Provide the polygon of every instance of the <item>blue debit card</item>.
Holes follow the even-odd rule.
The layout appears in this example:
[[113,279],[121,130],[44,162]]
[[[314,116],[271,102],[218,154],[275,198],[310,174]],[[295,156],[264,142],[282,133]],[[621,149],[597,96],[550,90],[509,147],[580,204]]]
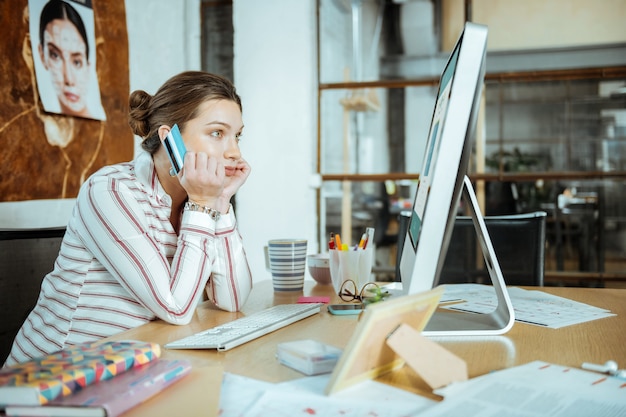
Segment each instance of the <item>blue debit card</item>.
[[170,131],[163,142],[168,154],[169,159],[176,174],[178,174],[182,168],[184,161],[184,157],[186,153],[186,148],[185,146],[177,124],[175,124]]

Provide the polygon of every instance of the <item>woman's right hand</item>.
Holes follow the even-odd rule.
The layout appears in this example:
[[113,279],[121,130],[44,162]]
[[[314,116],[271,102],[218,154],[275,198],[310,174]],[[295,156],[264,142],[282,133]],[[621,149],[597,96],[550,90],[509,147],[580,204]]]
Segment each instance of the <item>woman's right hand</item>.
[[186,191],[188,195],[188,199],[200,205],[212,208],[221,212],[226,212],[228,208],[228,201],[225,207],[220,198],[222,196],[226,183],[225,167],[223,162],[214,157],[209,157],[206,153],[202,152],[187,151],[184,162],[184,168],[179,175],[179,179],[182,186]]

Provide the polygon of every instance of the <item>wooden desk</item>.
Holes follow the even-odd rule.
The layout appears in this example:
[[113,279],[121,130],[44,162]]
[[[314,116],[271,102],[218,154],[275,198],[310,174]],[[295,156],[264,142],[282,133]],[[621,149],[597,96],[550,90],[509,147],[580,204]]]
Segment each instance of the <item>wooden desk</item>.
[[[621,368],[626,368],[626,289],[534,287],[542,291],[599,307],[610,309],[616,316],[558,329],[549,329],[517,322],[506,335],[493,337],[458,337],[435,340],[467,362],[470,378],[489,372],[538,360],[579,368],[583,362],[603,363],[610,359],[615,360]],[[219,362],[225,371],[271,382],[278,382],[302,377],[303,375],[278,363],[275,357],[277,343],[312,338],[342,348],[348,343],[357,320],[357,316],[332,316],[323,309],[321,314],[308,318],[256,340],[224,352],[205,350],[192,351],[163,349],[163,358],[188,358],[198,366]],[[156,342],[162,344],[190,335],[207,328],[269,307],[276,304],[295,303],[300,295],[331,295],[331,302],[341,302],[333,294],[332,286],[317,285],[314,281],[306,281],[303,293],[275,293],[269,280],[257,284],[241,313],[231,313],[220,311],[207,302],[200,305],[191,323],[186,326],[176,326],[156,321],[117,335],[113,339],[135,339]],[[407,388],[414,386],[422,386],[421,380],[406,367],[384,379],[389,382]]]

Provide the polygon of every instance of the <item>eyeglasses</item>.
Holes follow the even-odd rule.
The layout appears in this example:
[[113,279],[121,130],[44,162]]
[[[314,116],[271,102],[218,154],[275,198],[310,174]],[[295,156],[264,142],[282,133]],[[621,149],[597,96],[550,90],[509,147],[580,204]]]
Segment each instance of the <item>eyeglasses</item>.
[[355,281],[351,280],[347,280],[343,282],[338,295],[345,302],[351,302],[356,300],[365,304],[371,304],[382,300],[390,295],[388,291],[384,291],[375,283],[371,282],[367,283],[361,287],[360,291],[357,291],[357,285]]

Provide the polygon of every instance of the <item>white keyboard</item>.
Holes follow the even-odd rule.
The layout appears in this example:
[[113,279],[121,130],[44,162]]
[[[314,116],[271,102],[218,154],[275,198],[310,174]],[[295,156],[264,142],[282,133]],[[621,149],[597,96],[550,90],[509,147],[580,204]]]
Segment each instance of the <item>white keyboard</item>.
[[302,319],[311,316],[320,312],[322,303],[306,303],[304,304],[286,304],[274,306],[267,309],[235,320],[175,341],[165,344],[164,348],[175,349],[215,349],[222,351],[230,349],[279,329]]

